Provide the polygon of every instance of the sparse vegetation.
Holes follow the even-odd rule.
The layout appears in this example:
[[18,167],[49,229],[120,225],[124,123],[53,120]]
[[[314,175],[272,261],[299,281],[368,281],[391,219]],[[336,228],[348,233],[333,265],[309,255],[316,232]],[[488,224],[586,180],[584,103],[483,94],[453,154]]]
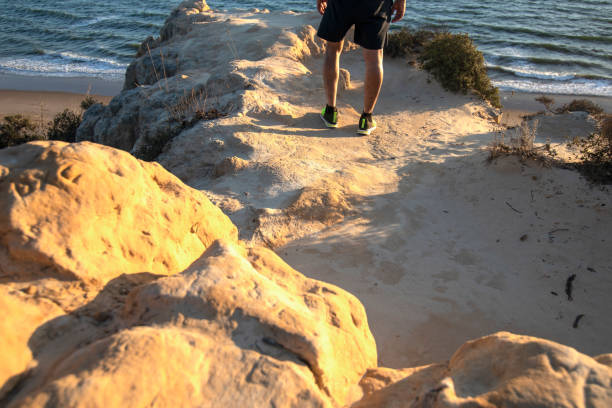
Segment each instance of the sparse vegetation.
[[419,59],[423,63],[423,68],[429,71],[441,84],[445,89],[455,92],[473,90],[484,99],[489,101],[495,107],[501,107],[498,89],[492,85],[487,73],[483,55],[475,46],[467,34],[438,33],[433,40],[426,45]]
[[580,111],[587,112],[592,115],[598,115],[603,113],[603,109],[598,105],[591,101],[587,99],[578,99],[572,101],[568,104],[564,105],[555,112],[559,113],[563,113]]
[[582,161],[575,166],[585,177],[593,182],[604,184],[612,184],[612,115],[605,115],[600,118],[599,125],[599,131],[591,135],[587,138],[573,141],[571,144],[579,147]]
[[424,46],[434,38],[436,34],[436,31],[423,29],[414,31],[403,28],[401,30],[389,33],[387,43],[384,49],[384,54],[394,58],[401,58],[413,55],[420,54],[423,50]]
[[490,146],[489,151],[488,163],[499,157],[513,155],[517,156],[523,161],[529,159],[535,160],[543,163],[549,165],[556,154],[556,152],[552,149],[548,143],[541,147],[535,147],[535,140],[537,135],[538,121],[523,121],[518,128],[513,128],[516,133],[507,140],[507,135],[505,132],[500,134],[493,142]]
[[572,148],[578,148],[579,152],[576,157],[577,161],[566,161],[559,159],[557,152],[549,143],[538,146],[534,144],[537,133],[538,122],[534,120],[524,120],[518,128],[507,129],[510,131],[514,130],[514,134],[508,137],[508,132],[500,133],[489,147],[489,157],[486,161],[490,162],[500,157],[513,155],[518,157],[522,161],[529,159],[535,160],[547,166],[553,165],[564,168],[577,170],[591,182],[601,184],[612,184],[612,114],[598,114],[598,130],[586,138],[576,138],[566,146]]
[[0,148],[9,147],[36,140],[59,140],[73,143],[76,139],[76,132],[82,120],[82,115],[84,111],[95,104],[101,103],[91,96],[87,95],[80,104],[81,112],[77,112],[67,109],[55,115],[51,121],[44,125],[41,114],[41,124],[36,125],[28,118],[19,114],[15,115],[5,116],[0,123]]
[[47,136],[48,140],[58,140],[68,142],[75,142],[76,138],[76,132],[80,124],[82,119],[81,115],[67,109],[62,112],[58,113],[48,125]]
[[535,101],[542,103],[545,107],[547,111],[551,111],[551,107],[554,103],[555,102],[554,99],[543,95],[538,97],[537,98],[536,96]]
[[34,124],[27,118],[22,115],[18,114],[16,115],[5,116],[0,124],[0,148],[9,147],[36,140],[43,140],[46,138],[44,133],[39,126]]
[[80,106],[83,111],[85,111],[95,104],[99,104],[100,102],[90,95],[88,95],[81,101]]
[[445,89],[455,92],[465,92],[472,90],[484,99],[489,101],[494,107],[501,108],[498,89],[492,85],[487,73],[483,55],[475,46],[467,34],[453,34],[444,29],[437,29],[423,29],[414,31],[405,29],[390,33],[385,48],[385,54],[392,57],[401,57],[416,56],[422,67],[430,72],[432,76],[440,82]]

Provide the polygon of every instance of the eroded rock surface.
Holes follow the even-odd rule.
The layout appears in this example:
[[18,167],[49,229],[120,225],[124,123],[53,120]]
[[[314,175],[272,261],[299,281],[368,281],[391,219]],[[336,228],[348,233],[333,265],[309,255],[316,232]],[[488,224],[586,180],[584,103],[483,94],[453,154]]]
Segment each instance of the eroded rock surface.
[[202,406],[343,406],[360,396],[358,383],[366,370],[377,364],[376,347],[368,326],[365,310],[357,299],[340,288],[304,277],[267,248],[247,247],[236,239],[236,227],[200,192],[187,187],[157,164],[142,162],[119,150],[91,143],[36,142],[0,151],[3,256],[0,302],[8,316],[2,321],[3,336],[0,342],[7,355],[0,368],[0,405],[5,406]]
[[[298,406],[417,406],[573,406],[606,407],[612,405],[609,353],[591,358],[569,347],[536,338],[500,333],[466,343],[449,361],[432,364],[432,351],[451,350],[492,322],[532,332],[548,326],[575,342],[581,333],[561,319],[546,326],[531,302],[548,318],[558,313],[540,296],[554,288],[545,269],[534,284],[531,260],[558,254],[547,244],[569,229],[541,222],[543,245],[530,244],[531,254],[507,242],[524,241],[506,226],[537,222],[530,218],[480,217],[498,211],[552,197],[559,201],[557,185],[529,187],[531,182],[554,176],[526,172],[520,180],[500,178],[498,173],[515,174],[515,168],[486,170],[492,176],[482,183],[480,150],[496,128],[488,108],[468,96],[449,96],[417,71],[407,71],[404,62],[387,65],[386,95],[378,105],[387,113],[371,138],[355,138],[363,72],[344,70],[340,94],[343,125],[333,134],[320,126],[321,85],[317,65],[308,60],[324,49],[313,33],[319,16],[261,12],[215,13],[202,1],[185,1],[174,11],[157,39],[147,38],[127,72],[124,91],[107,106],[95,105],[86,114],[78,138],[103,143],[164,165],[141,162],[123,151],[88,143],[71,144],[40,142],[0,151],[0,305],[8,317],[2,320],[0,346],[7,356],[0,365],[0,406]],[[603,281],[580,275],[580,295],[562,311],[567,316],[585,312],[584,327],[606,339],[606,331],[596,314],[607,295]],[[380,324],[379,360],[362,303],[339,287],[304,277],[259,243],[275,248],[313,274],[354,288]],[[514,304],[494,315],[503,290],[517,295],[521,308],[532,313],[526,326],[518,326]],[[594,202],[600,198],[580,189],[582,204],[596,205],[602,232],[607,208]],[[523,286],[518,272],[502,269],[515,262],[521,253],[530,283]],[[379,367],[384,352],[384,364],[402,367],[404,361],[426,360],[417,367],[398,369]],[[229,214],[248,243],[236,240],[236,228],[206,197]],[[501,270],[496,270],[496,250],[512,254]],[[362,65],[357,52],[342,56],[354,68]],[[604,276],[606,256],[589,257]],[[468,246],[484,237],[505,245]],[[557,220],[538,207],[533,217]],[[295,241],[304,236],[320,242]],[[454,229],[453,223],[470,227]]]
[[560,344],[541,339],[500,332],[464,344],[452,357],[447,364],[422,367],[416,369],[385,372],[374,370],[368,373],[362,382],[364,389],[369,395],[354,406],[358,408],[375,407],[476,407],[480,408],[528,406],[553,407],[608,407],[612,401],[612,367],[605,357],[592,358]]
[[90,143],[70,144],[59,142],[40,142],[0,151],[0,243],[0,257],[3,279],[31,279],[38,276],[90,280],[104,283],[122,274],[146,272],[164,274],[180,272],[200,256],[211,243],[220,238],[236,240],[237,229],[226,216],[208,200],[203,193],[188,187],[158,164],[142,162],[122,151]]

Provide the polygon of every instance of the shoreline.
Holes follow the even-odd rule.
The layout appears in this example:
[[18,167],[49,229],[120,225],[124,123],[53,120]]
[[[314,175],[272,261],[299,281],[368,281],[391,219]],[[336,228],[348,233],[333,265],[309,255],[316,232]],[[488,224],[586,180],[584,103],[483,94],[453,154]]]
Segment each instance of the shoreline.
[[121,92],[123,81],[115,81],[96,78],[76,77],[43,77],[0,74],[0,119],[10,115],[21,114],[36,122],[48,122],[58,113],[66,109],[78,111],[80,107],[80,103],[88,94],[104,104],[108,104],[112,98]]
[[108,104],[112,98],[112,96],[93,94],[46,91],[26,91],[0,90],[0,120],[7,116],[19,114],[29,118],[36,123],[45,123],[53,119],[55,115],[67,109],[75,111],[79,111],[81,102],[88,94],[104,104]]
[[[8,115],[21,114],[36,120],[49,120],[56,114],[66,109],[78,110],[81,101],[85,96],[90,95],[106,105],[112,98],[120,93],[123,85],[123,81],[81,77],[41,77],[0,74],[0,119]],[[503,106],[502,112],[501,123],[508,126],[515,126],[519,124],[523,116],[539,112],[544,110],[544,105],[534,99],[539,96],[544,95],[554,100],[553,110],[576,99],[588,99],[602,107],[606,113],[612,113],[612,97],[602,96],[559,94],[547,94],[518,91],[500,91],[500,99]]]
[[57,77],[31,76],[0,73],[0,91],[20,91],[43,92],[55,92],[79,94],[92,94],[111,97],[120,93],[123,86],[123,79],[119,80],[111,80],[92,77]]

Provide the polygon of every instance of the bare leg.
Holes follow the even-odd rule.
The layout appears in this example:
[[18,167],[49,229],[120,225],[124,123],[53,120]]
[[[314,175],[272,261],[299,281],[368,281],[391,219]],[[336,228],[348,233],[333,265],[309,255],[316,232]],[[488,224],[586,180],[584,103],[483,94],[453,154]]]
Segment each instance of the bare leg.
[[364,113],[372,113],[376,104],[378,96],[379,95],[383,80],[383,50],[377,50],[363,49],[363,54],[366,70],[364,88]]
[[327,101],[327,105],[334,107],[336,106],[337,87],[339,75],[339,62],[341,50],[343,45],[343,41],[339,42],[333,42],[327,41],[327,44],[323,70],[323,78]]

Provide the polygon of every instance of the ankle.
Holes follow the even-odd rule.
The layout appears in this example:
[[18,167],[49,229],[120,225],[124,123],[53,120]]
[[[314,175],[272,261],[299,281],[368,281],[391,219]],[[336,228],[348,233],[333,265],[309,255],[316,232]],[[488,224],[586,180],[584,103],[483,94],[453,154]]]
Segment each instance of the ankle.
[[330,110],[335,111],[337,110],[336,107],[328,104],[326,104],[326,110]]

